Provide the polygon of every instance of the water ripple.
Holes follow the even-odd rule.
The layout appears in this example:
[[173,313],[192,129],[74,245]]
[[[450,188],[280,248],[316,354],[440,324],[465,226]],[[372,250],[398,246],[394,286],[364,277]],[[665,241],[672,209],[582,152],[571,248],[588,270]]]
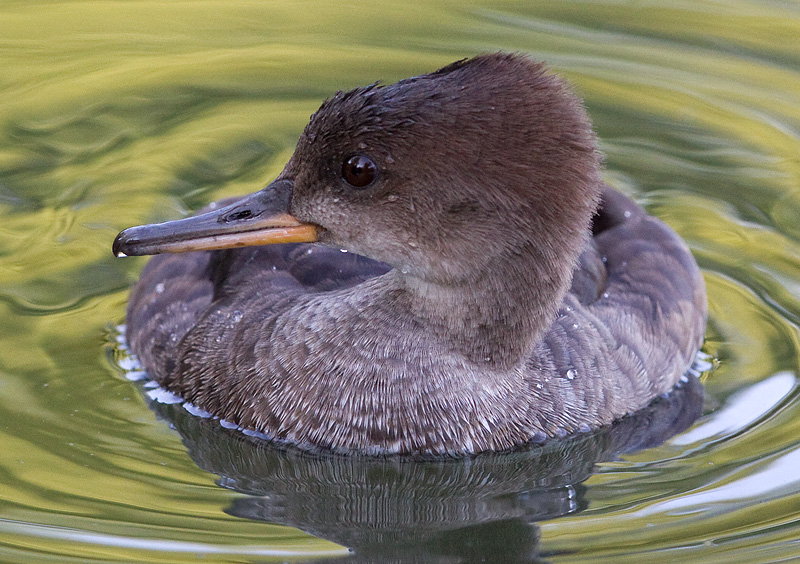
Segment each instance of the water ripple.
[[[662,445],[600,464],[583,483],[557,490],[568,517],[543,520],[537,533],[513,518],[519,515],[545,515],[546,498],[535,488],[493,501],[484,510],[505,520],[453,531],[444,544],[462,549],[489,538],[495,545],[481,549],[511,562],[524,560],[514,540],[551,561],[760,561],[797,558],[800,553],[800,484],[797,479],[800,427],[800,123],[800,7],[795,3],[740,0],[629,3],[610,0],[546,3],[506,1],[329,3],[145,1],[89,4],[65,0],[43,4],[11,0],[0,13],[0,291],[0,477],[0,558],[15,561],[188,561],[200,556],[226,562],[347,554],[323,539],[325,507],[315,513],[316,533],[255,521],[261,515],[279,522],[293,511],[272,498],[232,492],[231,472],[221,477],[199,469],[170,425],[154,415],[137,389],[119,376],[108,327],[123,320],[127,290],[143,262],[113,260],[109,244],[121,227],[185,215],[215,198],[254,191],[280,172],[310,114],[336,89],[414,75],[474,53],[499,49],[524,51],[549,62],[584,95],[606,157],[606,178],[676,229],[696,254],[708,284],[710,317],[705,349],[719,359],[719,368],[703,377],[708,397],[704,415],[693,428]],[[405,493],[388,506],[445,520],[466,511],[462,505],[408,507]],[[491,485],[497,476],[478,474],[479,463],[459,467],[457,473]],[[287,480],[302,467],[287,457],[274,474]],[[403,470],[389,465],[372,472],[402,475]],[[407,545],[398,560],[423,548]],[[361,501],[339,496],[341,506]]]

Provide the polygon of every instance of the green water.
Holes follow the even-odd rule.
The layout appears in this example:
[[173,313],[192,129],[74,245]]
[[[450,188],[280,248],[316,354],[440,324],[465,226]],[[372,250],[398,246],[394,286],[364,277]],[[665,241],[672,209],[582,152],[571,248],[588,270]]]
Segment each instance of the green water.
[[[800,558],[800,366],[800,3],[771,1],[575,2],[508,2],[134,1],[88,2],[4,0],[0,11],[0,562],[306,562],[329,556],[347,561],[444,561],[661,562],[765,562]],[[113,327],[123,321],[127,291],[144,261],[113,259],[109,245],[120,228],[181,216],[216,198],[255,191],[280,171],[310,114],[335,90],[419,74],[472,54],[500,49],[525,51],[568,77],[586,100],[606,156],[606,178],[674,227],[691,246],[706,277],[711,308],[706,351],[719,358],[719,368],[704,377],[707,398],[703,417],[665,444],[588,467],[563,483],[523,483],[532,462],[511,460],[418,467],[311,461],[248,446],[228,436],[208,453],[206,429],[194,429],[178,414],[153,413],[139,387],[125,380],[114,359]],[[429,531],[435,522],[451,531],[426,552],[399,537]],[[538,511],[536,487],[564,490],[564,511]],[[365,530],[382,530],[389,540],[348,554]],[[403,484],[383,497],[366,495],[352,484]],[[294,504],[312,504],[316,498],[331,501],[303,520]],[[276,481],[269,487],[254,483],[253,473]],[[446,482],[448,495],[428,489]]]

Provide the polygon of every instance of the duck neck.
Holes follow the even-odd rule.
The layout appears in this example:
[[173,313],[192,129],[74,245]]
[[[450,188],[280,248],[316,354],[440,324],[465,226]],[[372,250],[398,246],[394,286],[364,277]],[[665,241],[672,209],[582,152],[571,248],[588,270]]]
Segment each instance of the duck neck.
[[537,252],[532,245],[511,256],[499,257],[491,263],[491,267],[472,273],[470,277],[458,283],[442,284],[393,271],[394,300],[393,304],[433,334],[434,342],[464,356],[471,362],[501,370],[509,370],[525,362],[539,338],[554,319],[571,280],[571,269],[547,268],[553,263]]

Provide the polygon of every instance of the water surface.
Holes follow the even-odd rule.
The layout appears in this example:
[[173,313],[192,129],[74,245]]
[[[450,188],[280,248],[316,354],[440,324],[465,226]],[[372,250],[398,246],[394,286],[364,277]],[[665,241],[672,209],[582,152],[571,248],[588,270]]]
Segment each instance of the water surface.
[[[800,402],[798,398],[800,295],[800,5],[795,2],[714,1],[640,2],[383,2],[126,1],[98,3],[6,1],[0,11],[0,368],[0,560],[34,562],[274,562],[336,558],[346,561],[480,561],[580,561],[763,562],[800,557]],[[416,466],[308,459],[262,448],[210,429],[175,410],[153,410],[139,388],[121,376],[112,328],[123,321],[127,291],[144,261],[113,259],[109,249],[114,236],[123,227],[182,216],[217,198],[255,191],[280,172],[308,118],[325,97],[342,88],[425,73],[456,59],[498,49],[523,51],[548,62],[571,81],[585,99],[606,155],[606,179],[674,227],[689,244],[703,269],[709,292],[710,317],[705,350],[720,360],[718,369],[702,377],[707,391],[703,415],[686,430],[657,447],[606,457],[620,445],[601,440],[527,458]],[[291,509],[315,499],[336,500],[302,517]],[[387,495],[352,490],[355,483],[370,484]],[[563,455],[583,463],[562,468]],[[253,478],[278,476],[271,486]],[[292,497],[274,485],[295,486]]]

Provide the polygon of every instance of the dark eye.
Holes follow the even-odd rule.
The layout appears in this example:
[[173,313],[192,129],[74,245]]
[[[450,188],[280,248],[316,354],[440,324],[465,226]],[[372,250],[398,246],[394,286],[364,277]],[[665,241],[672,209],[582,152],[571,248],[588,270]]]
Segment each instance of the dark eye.
[[343,162],[341,175],[344,180],[353,187],[358,188],[364,188],[371,184],[375,179],[377,175],[377,168],[374,162],[370,158],[363,155],[355,155],[348,158]]

